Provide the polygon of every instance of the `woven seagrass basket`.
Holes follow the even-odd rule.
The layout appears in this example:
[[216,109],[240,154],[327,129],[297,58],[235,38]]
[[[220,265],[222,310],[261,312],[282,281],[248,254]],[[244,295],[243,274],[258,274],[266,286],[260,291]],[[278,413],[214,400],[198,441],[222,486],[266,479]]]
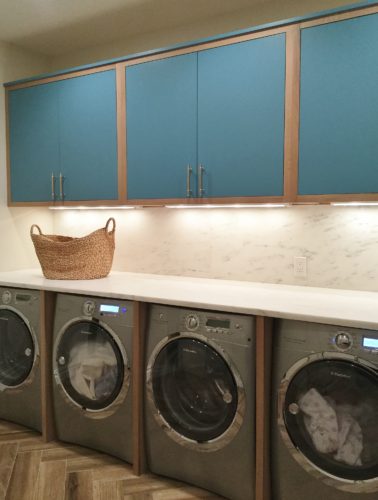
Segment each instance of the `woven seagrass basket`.
[[[112,264],[115,246],[115,222],[114,218],[109,218],[105,226],[83,237],[77,238],[67,236],[43,234],[38,225],[34,224],[31,226],[30,233],[44,276],[49,279],[85,280],[101,278],[108,275]],[[113,226],[110,231],[109,228],[111,222]],[[33,233],[35,228],[39,233]]]

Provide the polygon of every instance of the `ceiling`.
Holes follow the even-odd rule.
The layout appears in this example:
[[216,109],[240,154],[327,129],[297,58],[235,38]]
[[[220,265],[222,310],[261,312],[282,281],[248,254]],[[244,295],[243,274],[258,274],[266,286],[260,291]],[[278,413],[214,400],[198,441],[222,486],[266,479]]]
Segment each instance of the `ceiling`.
[[268,3],[270,0],[0,0],[0,40],[43,54],[52,56],[137,35],[191,23],[224,15],[262,3]]

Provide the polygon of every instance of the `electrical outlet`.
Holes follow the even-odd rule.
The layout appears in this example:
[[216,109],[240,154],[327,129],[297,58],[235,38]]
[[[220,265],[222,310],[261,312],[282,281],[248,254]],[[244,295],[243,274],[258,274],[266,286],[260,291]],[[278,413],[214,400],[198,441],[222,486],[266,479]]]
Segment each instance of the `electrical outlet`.
[[307,257],[303,257],[295,256],[294,259],[294,267],[293,265],[294,273],[294,277],[301,278],[307,278]]

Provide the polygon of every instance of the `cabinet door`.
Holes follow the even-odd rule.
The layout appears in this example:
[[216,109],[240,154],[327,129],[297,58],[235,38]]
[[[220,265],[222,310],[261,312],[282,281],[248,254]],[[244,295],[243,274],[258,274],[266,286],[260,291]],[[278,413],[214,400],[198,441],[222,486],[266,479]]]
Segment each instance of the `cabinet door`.
[[116,107],[116,85],[115,70],[108,70],[83,76],[65,79],[58,82],[59,96],[60,153],[61,161],[61,171],[64,176],[64,200],[112,200],[118,198],[117,132]]
[[57,174],[59,167],[58,124],[57,101],[57,84],[45,84],[9,91],[8,100],[9,151],[10,171],[10,189],[12,202],[43,202],[52,200],[52,188],[51,179],[52,173]]
[[378,14],[302,29],[301,36],[300,128],[299,167],[299,194],[326,194],[378,192],[378,151],[377,128],[378,106]]
[[285,34],[280,34],[204,51],[198,54],[198,161],[205,167],[204,180],[204,197],[258,196],[283,195],[284,111],[285,79]]
[[187,165],[196,166],[197,83],[197,54],[188,54],[126,67],[126,104],[127,164],[127,199],[153,199],[186,198],[186,179]]

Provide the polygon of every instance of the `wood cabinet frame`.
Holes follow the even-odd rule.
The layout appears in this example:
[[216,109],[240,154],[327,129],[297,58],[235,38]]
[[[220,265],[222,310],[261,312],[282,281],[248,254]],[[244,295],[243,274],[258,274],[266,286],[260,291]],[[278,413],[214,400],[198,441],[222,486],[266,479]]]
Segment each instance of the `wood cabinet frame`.
[[[158,206],[183,203],[189,205],[247,203],[297,203],[312,204],[354,201],[378,201],[378,193],[309,195],[298,195],[299,113],[300,99],[300,29],[378,13],[378,5],[369,6],[333,13],[307,21],[303,21],[296,19],[283,24],[279,27],[264,28],[248,33],[226,36],[218,40],[194,44],[176,49],[164,49],[158,53],[132,57],[125,61],[102,65],[94,68],[74,71],[66,74],[48,77],[12,85],[6,87],[6,104],[7,182],[8,206],[76,206],[80,205],[93,206],[105,205],[109,207],[123,205]],[[191,53],[273,35],[280,33],[286,33],[285,117],[284,132],[284,183],[282,196],[223,197],[199,198],[149,199],[127,200],[127,167],[125,70],[128,66],[179,55]],[[51,202],[12,202],[10,186],[9,123],[8,100],[9,91],[108,70],[115,69],[116,75],[118,179],[118,200],[103,200]]]
[[[297,193],[293,201],[298,203],[327,204],[334,202],[354,202],[352,201],[369,202],[378,201],[378,193],[363,193],[327,194],[321,194],[317,195],[313,194],[307,195],[300,195],[298,192],[298,169],[299,129],[299,115],[298,118],[298,125],[297,130],[298,136],[296,140],[297,148],[296,154],[297,156],[296,162],[297,168],[295,192]],[[299,31],[298,48],[298,52],[299,66],[300,64],[300,30],[303,29],[360,17],[378,13],[378,5],[376,5],[341,13],[337,13],[327,16],[312,20],[303,22],[299,22],[297,26]],[[298,114],[299,112],[299,81],[300,75],[298,70]]]
[[233,36],[225,39],[169,51],[162,54],[158,54],[141,57],[117,64],[117,71],[122,72],[117,83],[123,86],[117,90],[120,96],[119,102],[123,104],[123,110],[118,110],[121,117],[122,124],[126,123],[126,127],[119,136],[120,146],[124,159],[127,179],[126,108],[126,98],[125,91],[127,83],[125,79],[125,72],[126,68],[134,65],[206,50],[266,37],[279,34],[286,34],[286,59],[285,84],[284,153],[283,174],[284,179],[283,196],[222,197],[181,198],[165,199],[144,199],[128,200],[126,195],[125,204],[151,206],[173,204],[202,205],[213,204],[248,203],[278,203],[294,201],[293,194],[293,182],[296,172],[296,148],[295,143],[296,133],[295,128],[297,124],[298,114],[296,100],[299,96],[299,88],[293,92],[292,88],[296,89],[296,81],[299,76],[297,41],[299,32],[297,28],[292,26],[281,27],[238,36]]
[[[111,64],[87,70],[81,70],[63,75],[39,79],[6,87],[5,91],[6,113],[6,140],[7,158],[6,163],[7,167],[7,205],[12,207],[33,206],[50,206],[54,207],[67,206],[77,206],[81,205],[92,206],[104,205],[109,206],[115,206],[119,205],[124,196],[122,188],[124,183],[125,172],[123,167],[122,158],[122,152],[120,149],[118,138],[119,130],[119,123],[118,108],[120,107],[118,90],[116,94],[117,118],[117,139],[118,171],[117,175],[118,183],[118,199],[108,200],[68,201],[49,201],[27,202],[13,202],[11,196],[11,172],[9,118],[9,92],[19,89],[31,87],[74,78],[111,70],[116,70],[116,64]],[[116,71],[116,80],[119,77]]]

